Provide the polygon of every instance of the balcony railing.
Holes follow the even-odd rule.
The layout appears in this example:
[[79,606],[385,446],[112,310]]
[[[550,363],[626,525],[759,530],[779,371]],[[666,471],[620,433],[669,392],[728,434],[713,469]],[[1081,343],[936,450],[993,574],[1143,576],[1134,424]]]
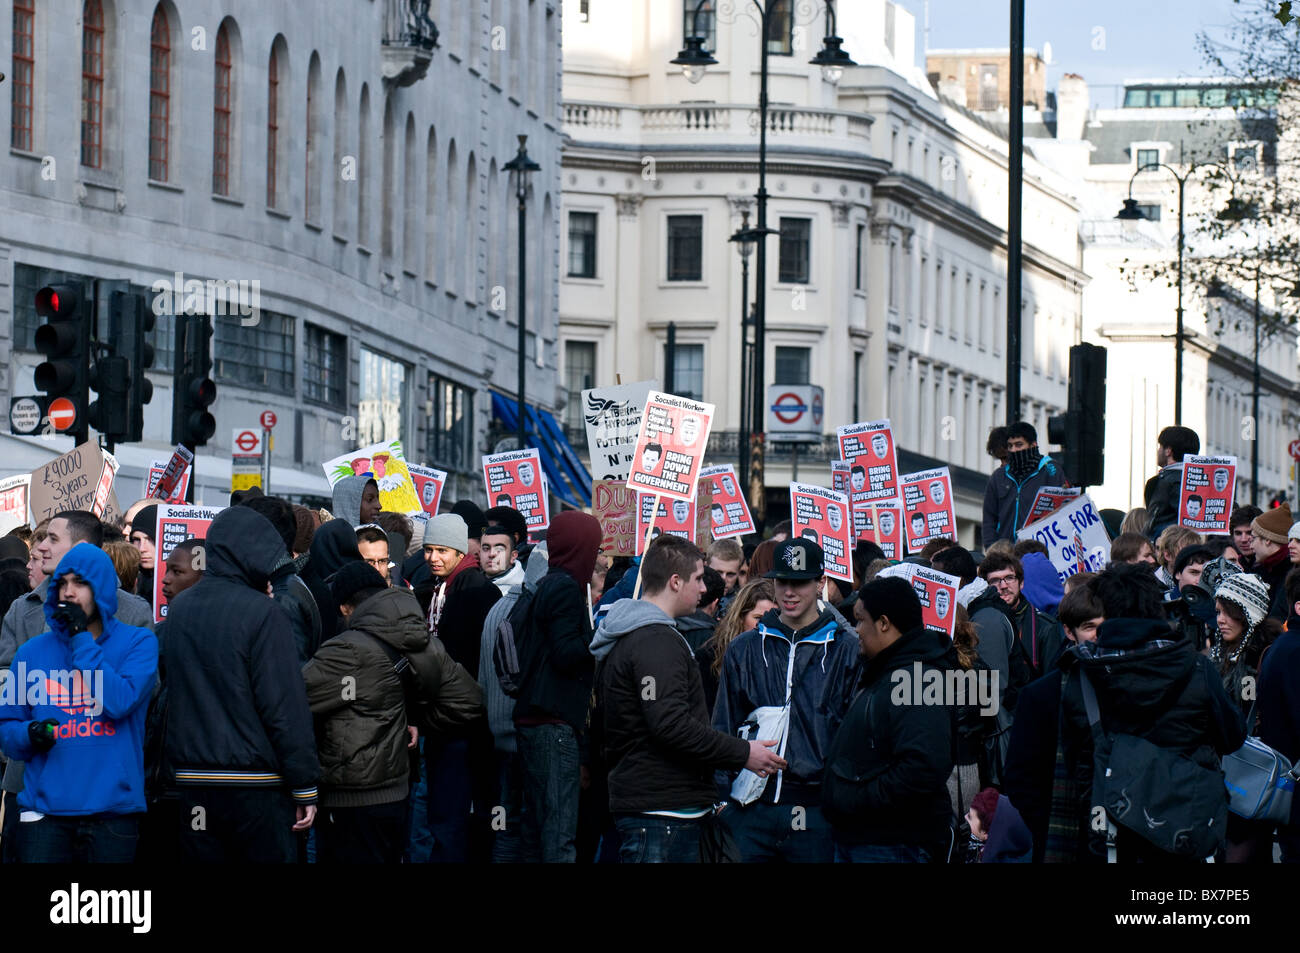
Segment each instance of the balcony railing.
[[[759,117],[756,107],[744,105],[712,104],[626,105],[577,101],[563,104],[565,132],[575,139],[637,143],[670,138],[674,143],[693,136],[739,140],[758,136]],[[871,120],[861,114],[844,111],[781,106],[768,108],[768,135],[774,141],[791,145],[837,145],[861,151],[870,140]]]

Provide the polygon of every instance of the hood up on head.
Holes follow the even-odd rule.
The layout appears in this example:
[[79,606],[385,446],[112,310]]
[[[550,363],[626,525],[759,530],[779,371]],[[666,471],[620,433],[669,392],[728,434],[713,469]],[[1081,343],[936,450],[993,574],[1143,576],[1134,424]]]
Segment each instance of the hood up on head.
[[327,579],[345,564],[362,558],[358,548],[355,530],[345,519],[337,518],[324,524],[316,531],[311,543],[309,564],[322,580]]
[[117,591],[119,587],[119,579],[110,557],[102,550],[84,541],[73,546],[58,563],[47,590],[44,611],[47,624],[50,630],[65,637],[69,636],[64,626],[52,617],[59,602],[59,581],[69,573],[74,573],[91,586],[102,623],[106,629],[115,616],[117,608]]
[[1058,572],[1047,557],[1040,553],[1027,553],[1022,560],[1023,574],[1024,578],[1022,591],[1027,601],[1036,609],[1043,612],[1052,612],[1064,596],[1064,590]]
[[603,536],[599,521],[594,516],[570,509],[559,514],[552,519],[547,536],[550,569],[561,569],[582,586],[590,582]]
[[360,515],[361,502],[366,486],[370,483],[375,483],[378,490],[377,481],[371,476],[363,474],[342,478],[333,488],[332,509],[335,516],[347,521],[354,529],[361,524]]
[[222,510],[210,525],[205,542],[205,551],[207,562],[206,576],[233,579],[260,591],[264,590],[269,579],[287,555],[280,535],[271,522],[259,513],[243,505]]

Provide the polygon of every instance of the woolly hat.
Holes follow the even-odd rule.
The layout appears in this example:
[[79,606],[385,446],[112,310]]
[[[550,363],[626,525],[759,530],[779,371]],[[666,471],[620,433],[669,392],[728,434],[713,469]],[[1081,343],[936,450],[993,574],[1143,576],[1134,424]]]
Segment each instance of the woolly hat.
[[1284,545],[1288,542],[1288,534],[1293,522],[1291,511],[1288,504],[1284,503],[1278,507],[1267,510],[1253,520],[1251,524],[1251,529],[1254,534],[1276,543]]
[[387,585],[381,574],[365,561],[354,561],[346,564],[335,573],[329,583],[331,598],[335,604],[342,605],[348,602],[355,593],[368,589],[386,589]]
[[1021,559],[1023,570],[1023,583],[1022,590],[1026,599],[1036,610],[1052,613],[1065,595],[1058,571],[1042,553],[1028,553]]
[[1221,556],[1204,564],[1199,586],[1212,595],[1228,577],[1242,573],[1241,566]]
[[1300,520],[1292,525],[1288,533],[1288,539],[1300,540]]
[[1260,577],[1246,573],[1239,573],[1225,578],[1214,593],[1216,598],[1231,602],[1239,606],[1246,615],[1249,629],[1253,630],[1267,617],[1270,605],[1270,598],[1268,586]]
[[149,538],[151,542],[155,541],[158,508],[155,503],[141,508],[134,517],[131,525],[130,534],[138,532],[144,533]]
[[999,792],[994,788],[990,787],[982,790],[972,799],[971,806],[979,819],[985,835],[991,830],[998,806]]
[[426,524],[423,536],[423,546],[444,546],[465,554],[468,550],[469,531],[465,519],[454,513],[445,513],[432,517]]

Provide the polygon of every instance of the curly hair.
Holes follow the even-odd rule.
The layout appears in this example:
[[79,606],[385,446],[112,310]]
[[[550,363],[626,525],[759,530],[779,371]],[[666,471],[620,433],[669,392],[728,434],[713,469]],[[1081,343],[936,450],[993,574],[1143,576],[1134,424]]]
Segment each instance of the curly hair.
[[718,623],[715,632],[705,644],[715,654],[711,668],[714,676],[720,676],[727,649],[732,641],[745,631],[745,621],[759,601],[765,600],[775,603],[775,591],[773,581],[765,579],[756,579],[745,585],[732,599],[722,620]]

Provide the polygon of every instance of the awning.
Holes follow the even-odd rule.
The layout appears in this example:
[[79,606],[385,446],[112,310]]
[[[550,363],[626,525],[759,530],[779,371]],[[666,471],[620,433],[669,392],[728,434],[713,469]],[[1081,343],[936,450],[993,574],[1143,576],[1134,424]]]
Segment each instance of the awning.
[[[552,493],[572,506],[582,508],[590,506],[592,479],[552,413],[529,404],[526,409],[528,434],[531,446],[536,446]],[[517,431],[517,400],[506,397],[494,391],[492,395],[493,414],[505,425],[505,429],[511,432]]]

